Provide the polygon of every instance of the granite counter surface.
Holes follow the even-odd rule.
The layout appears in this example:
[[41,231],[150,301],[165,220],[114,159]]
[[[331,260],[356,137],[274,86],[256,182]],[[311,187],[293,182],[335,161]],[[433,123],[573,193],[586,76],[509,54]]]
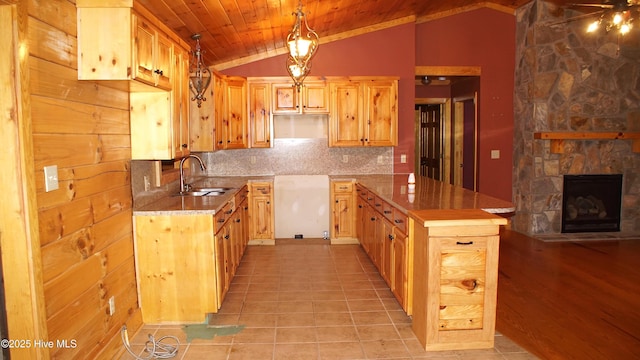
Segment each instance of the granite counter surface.
[[147,215],[177,215],[214,214],[218,211],[245,185],[251,182],[262,181],[272,181],[274,176],[249,176],[245,177],[235,176],[230,177],[199,177],[191,179],[189,182],[193,187],[227,187],[235,189],[230,190],[219,196],[173,196],[169,194],[150,204],[134,209],[133,214],[138,216]]
[[507,214],[514,213],[516,209],[513,203],[446,183],[425,177],[416,176],[415,189],[411,192],[408,183],[408,174],[387,175],[341,175],[329,176],[332,181],[354,179],[357,183],[372,191],[382,199],[407,213],[411,211],[433,209],[480,209],[490,213],[499,214]]

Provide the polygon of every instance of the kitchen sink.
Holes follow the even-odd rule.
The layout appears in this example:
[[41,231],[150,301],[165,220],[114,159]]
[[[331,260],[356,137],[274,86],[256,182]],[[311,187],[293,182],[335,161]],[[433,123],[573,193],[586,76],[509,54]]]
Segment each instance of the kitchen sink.
[[173,196],[219,196],[225,194],[225,191],[217,191],[205,190],[197,189],[199,190],[184,191],[173,194]]
[[221,192],[223,193],[230,190],[235,190],[234,188],[224,187],[193,187],[191,191],[200,192]]

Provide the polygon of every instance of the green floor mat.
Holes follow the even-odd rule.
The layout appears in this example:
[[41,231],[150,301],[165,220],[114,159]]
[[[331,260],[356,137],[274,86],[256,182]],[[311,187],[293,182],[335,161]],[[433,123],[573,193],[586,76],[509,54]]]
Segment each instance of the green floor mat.
[[192,325],[186,325],[182,328],[186,334],[187,338],[187,342],[191,342],[194,339],[200,338],[201,339],[212,339],[216,336],[226,336],[233,335],[238,333],[244,329],[245,325],[223,325],[217,326],[205,324],[196,324]]

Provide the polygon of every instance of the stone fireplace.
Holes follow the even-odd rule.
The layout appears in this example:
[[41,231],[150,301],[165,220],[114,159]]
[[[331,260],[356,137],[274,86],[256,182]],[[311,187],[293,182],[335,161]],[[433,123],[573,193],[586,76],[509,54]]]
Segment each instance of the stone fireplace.
[[[582,13],[560,8],[550,2],[536,0],[518,9],[517,14],[515,94],[514,103],[514,153],[513,198],[518,208],[511,225],[515,230],[532,235],[558,234],[562,232],[564,175],[621,174],[620,232],[640,234],[640,140],[627,139],[640,133],[640,27],[619,40],[614,33],[587,34],[584,29],[593,18],[573,19]],[[603,231],[595,228],[587,231]]]

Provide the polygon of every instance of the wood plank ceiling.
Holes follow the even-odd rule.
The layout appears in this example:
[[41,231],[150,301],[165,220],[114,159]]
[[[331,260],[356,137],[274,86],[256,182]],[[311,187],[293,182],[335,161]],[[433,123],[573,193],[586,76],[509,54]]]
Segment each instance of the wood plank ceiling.
[[[220,70],[233,66],[284,53],[284,41],[294,22],[293,12],[297,9],[299,0],[140,0],[138,1],[191,45],[195,43],[190,37],[196,33],[202,34],[201,45],[205,51],[204,56],[205,63]],[[302,5],[310,26],[319,34],[321,44],[374,30],[410,22],[421,22],[481,7],[490,7],[511,13],[532,0],[494,0],[489,2],[476,0],[303,0]],[[562,0],[553,0],[557,2],[570,2]]]

